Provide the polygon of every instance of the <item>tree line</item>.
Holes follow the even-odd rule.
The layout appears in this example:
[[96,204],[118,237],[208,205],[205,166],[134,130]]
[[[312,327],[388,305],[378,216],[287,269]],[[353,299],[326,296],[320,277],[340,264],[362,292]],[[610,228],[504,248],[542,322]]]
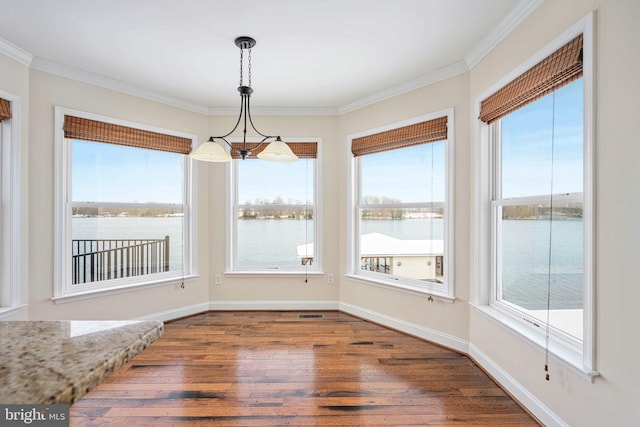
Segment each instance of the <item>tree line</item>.
[[502,219],[538,219],[548,217],[552,214],[554,219],[582,219],[583,215],[583,209],[581,205],[571,204],[564,204],[562,205],[554,206],[552,213],[550,205],[528,205],[506,206],[502,206]]
[[177,208],[162,208],[148,207],[140,208],[122,207],[118,208],[110,207],[72,207],[72,216],[100,217],[121,216],[144,217],[159,217],[173,215],[182,213],[182,210]]

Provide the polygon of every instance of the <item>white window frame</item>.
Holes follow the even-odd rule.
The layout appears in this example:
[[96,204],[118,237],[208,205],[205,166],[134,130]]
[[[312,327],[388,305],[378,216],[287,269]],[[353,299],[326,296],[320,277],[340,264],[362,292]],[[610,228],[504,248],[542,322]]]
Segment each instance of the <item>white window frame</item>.
[[[367,284],[389,288],[423,296],[427,296],[442,301],[452,303],[455,299],[454,274],[454,229],[453,225],[454,211],[453,189],[454,185],[454,108],[443,110],[387,125],[348,136],[347,153],[349,157],[348,168],[349,185],[348,190],[348,268],[346,276]],[[365,271],[360,268],[359,246],[360,238],[359,225],[360,175],[358,158],[354,157],[351,148],[354,139],[419,123],[439,118],[446,116],[448,125],[445,153],[445,203],[434,203],[433,207],[444,207],[444,254],[443,265],[445,273],[445,279],[443,284],[439,284],[400,277],[391,276],[387,274]],[[431,207],[431,203],[419,203],[417,204],[403,204],[398,207]],[[380,207],[388,208],[396,205],[385,205]],[[379,206],[366,206],[374,208]]]
[[[594,129],[595,125],[594,92],[594,14],[590,13],[481,94],[475,100],[475,117],[479,116],[481,102],[485,99],[577,36],[583,33],[583,111],[584,135],[583,158],[583,194],[553,195],[557,203],[582,202],[584,235],[583,242],[583,338],[582,343],[562,333],[550,333],[548,349],[550,356],[566,365],[584,379],[591,381],[600,374],[596,371],[595,343],[594,224]],[[499,220],[495,214],[499,206],[510,204],[509,200],[496,201],[492,200],[499,171],[499,159],[494,157],[495,152],[492,148],[492,141],[499,139],[497,127],[488,125],[477,119],[475,132],[476,136],[475,164],[476,174],[475,203],[475,256],[473,262],[474,293],[472,305],[481,312],[533,344],[544,352],[546,347],[545,328],[537,326],[521,312],[505,308],[505,304],[495,304],[498,282],[498,256]],[[537,197],[514,198],[513,203],[519,204],[526,201],[548,203],[548,196],[544,199]]]
[[[226,171],[228,183],[226,197],[227,214],[226,219],[227,225],[226,246],[227,250],[225,275],[254,277],[267,276],[271,277],[312,276],[323,275],[322,237],[322,138],[298,137],[288,137],[284,139],[299,142],[317,142],[317,154],[314,160],[314,169],[313,173],[314,183],[314,201],[313,205],[314,219],[314,237],[313,241],[314,247],[313,252],[314,256],[313,263],[305,266],[301,265],[286,269],[280,268],[266,270],[262,267],[242,266],[237,265],[237,252],[236,213],[243,204],[238,203],[237,185],[238,181],[238,169],[235,165],[240,161],[263,161],[258,159],[243,160],[235,159],[227,164]],[[253,144],[260,142],[262,139],[250,137],[246,141]],[[231,143],[243,142],[241,138],[230,138]],[[269,205],[269,207],[291,207],[291,205]]]
[[21,242],[20,238],[21,228],[20,214],[21,210],[20,187],[21,189],[20,172],[21,151],[20,146],[20,126],[21,98],[0,90],[0,98],[10,101],[12,118],[0,121],[0,196],[2,200],[0,208],[0,319],[11,315],[24,306],[21,302],[21,273],[20,269],[21,259]]
[[[198,278],[196,267],[197,263],[195,245],[196,225],[195,216],[197,211],[194,196],[196,191],[194,175],[196,166],[189,156],[183,157],[183,201],[182,205],[183,209],[183,270],[109,280],[83,285],[81,289],[73,289],[71,283],[71,207],[83,204],[72,202],[70,188],[72,176],[71,151],[72,140],[64,138],[64,117],[67,115],[191,139],[193,147],[197,146],[197,137],[194,135],[76,110],[55,106],[55,210],[54,295],[52,300],[57,303],[62,303],[152,287],[178,284]],[[122,206],[122,203],[100,203],[100,206]]]

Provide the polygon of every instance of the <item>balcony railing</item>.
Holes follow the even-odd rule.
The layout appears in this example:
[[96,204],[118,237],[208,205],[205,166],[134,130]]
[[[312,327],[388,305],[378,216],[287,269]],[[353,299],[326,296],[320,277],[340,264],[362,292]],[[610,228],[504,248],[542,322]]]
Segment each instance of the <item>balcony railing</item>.
[[78,284],[87,283],[156,273],[169,271],[169,235],[162,239],[111,239],[89,240],[72,240],[72,284]]

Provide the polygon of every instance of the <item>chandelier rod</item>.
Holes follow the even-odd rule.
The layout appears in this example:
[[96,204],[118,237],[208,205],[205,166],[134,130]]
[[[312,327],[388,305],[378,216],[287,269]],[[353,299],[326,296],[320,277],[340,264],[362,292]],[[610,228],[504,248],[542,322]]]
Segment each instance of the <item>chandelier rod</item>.
[[[238,91],[241,97],[241,103],[238,117],[231,131],[221,136],[210,136],[207,142],[200,146],[189,155],[195,159],[216,162],[229,161],[233,158],[215,142],[220,139],[232,150],[238,153],[243,160],[259,147],[266,143],[270,144],[256,156],[265,160],[280,162],[294,161],[298,158],[288,145],[284,143],[279,135],[267,135],[259,131],[253,122],[250,107],[250,98],[253,91],[251,84],[251,50],[256,44],[255,39],[247,36],[235,38],[235,44],[240,50],[240,74]],[[243,127],[242,148],[236,148],[226,138],[236,132],[242,121]],[[247,141],[247,133],[249,125],[262,139],[254,145],[249,147]],[[244,50],[248,50],[248,84],[244,85]],[[274,141],[266,141],[272,139]]]

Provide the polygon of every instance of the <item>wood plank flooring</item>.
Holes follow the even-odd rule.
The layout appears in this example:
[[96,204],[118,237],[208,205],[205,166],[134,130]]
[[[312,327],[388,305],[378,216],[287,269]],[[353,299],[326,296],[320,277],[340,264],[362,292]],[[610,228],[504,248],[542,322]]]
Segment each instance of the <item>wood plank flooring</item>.
[[535,426],[540,425],[465,356],[432,344],[342,313],[321,311],[323,318],[298,318],[302,312],[211,312],[167,323],[162,337],[70,408],[71,426],[172,426],[387,425],[395,426],[412,425]]

